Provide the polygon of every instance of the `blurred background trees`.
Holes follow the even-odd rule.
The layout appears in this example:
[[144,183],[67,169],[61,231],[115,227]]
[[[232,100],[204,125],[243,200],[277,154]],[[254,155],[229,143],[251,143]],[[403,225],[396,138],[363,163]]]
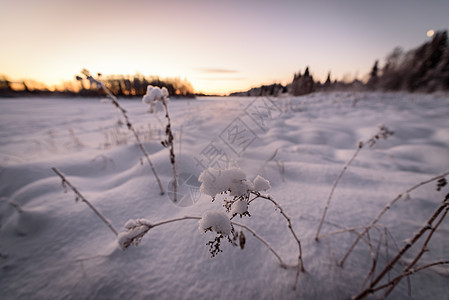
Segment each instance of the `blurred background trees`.
[[432,92],[442,90],[449,90],[449,51],[447,31],[441,31],[435,33],[432,39],[418,47],[407,52],[403,52],[400,48],[396,48],[387,56],[385,64],[379,77],[378,88],[383,90],[392,91],[405,90],[411,92]]
[[[167,88],[171,96],[178,96],[189,97],[194,96],[194,90],[190,82],[185,79],[177,78],[160,78],[156,76],[144,76],[140,74],[130,76],[124,75],[114,75],[102,76],[101,80],[105,83],[106,87],[119,97],[143,96],[146,92],[147,85],[150,85]],[[27,80],[13,81],[9,80],[7,76],[0,74],[0,96],[6,97],[38,95],[39,96],[53,95],[64,96],[78,96],[95,97],[104,95],[102,91],[85,79],[69,81],[64,82],[53,90],[50,89],[45,85],[34,80]]]
[[[148,85],[156,86],[161,88],[166,87],[171,96],[194,96],[194,90],[190,82],[184,79],[176,78],[166,78],[162,79],[156,76],[151,76],[147,77],[140,74],[137,74],[132,76],[118,75],[101,76],[100,79],[113,94],[119,97],[136,96],[142,97],[145,93]],[[102,91],[97,89],[95,86],[91,86],[88,80],[83,79],[79,80],[79,94],[83,96],[94,96],[102,93]]]

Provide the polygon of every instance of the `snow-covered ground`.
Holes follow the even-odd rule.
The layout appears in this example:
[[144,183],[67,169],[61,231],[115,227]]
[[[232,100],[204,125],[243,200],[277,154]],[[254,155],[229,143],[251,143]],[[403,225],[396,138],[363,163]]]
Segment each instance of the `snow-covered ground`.
[[[116,108],[97,99],[1,99],[0,104],[0,268],[0,299],[348,299],[359,292],[372,266],[370,248],[361,242],[341,269],[337,264],[356,237],[350,233],[340,233],[318,242],[314,239],[327,198],[337,175],[356,150],[359,141],[366,141],[378,131],[378,124],[385,124],[395,135],[379,141],[371,148],[364,147],[344,175],[336,189],[321,234],[343,228],[367,225],[386,204],[409,187],[449,170],[449,97],[441,95],[363,93],[319,93],[297,98],[200,98],[195,100],[175,99],[168,104],[175,138],[175,150],[182,195],[174,204],[172,194],[159,195],[158,185]],[[225,211],[220,200],[212,202],[210,196],[199,194],[197,178],[206,166],[239,166],[251,181],[259,174],[270,181],[270,193],[288,214],[302,244],[305,273],[301,273],[294,291],[296,269],[281,269],[276,258],[262,243],[247,232],[245,250],[222,242],[223,252],[211,259],[207,244],[216,234],[199,232],[198,220],[187,220],[151,229],[138,245],[121,250],[113,233],[83,202],[75,202],[75,195],[69,190],[65,194],[60,179],[50,168],[57,167],[79,191],[103,213],[120,232],[126,231],[124,224],[130,219],[145,218],[152,222],[185,216],[201,216],[206,210]],[[408,200],[399,200],[378,222],[390,230],[391,235],[380,244],[377,273],[430,216],[448,192],[447,185],[438,193],[434,182],[411,192]],[[147,114],[147,107],[138,100],[121,99],[120,103],[126,109],[144,144],[166,189],[170,190],[172,174],[168,150],[161,145],[166,120],[163,114]],[[269,201],[257,200],[248,205],[251,216],[233,219],[249,226],[268,241],[287,263],[294,264],[297,258],[297,246],[288,229],[286,221]],[[408,294],[407,280],[402,280],[390,296],[391,299],[447,299],[449,292],[449,267],[444,265],[419,272],[410,277],[411,298]],[[443,222],[418,265],[449,259],[448,219]],[[380,234],[374,229],[371,233],[372,244],[377,247]],[[410,262],[419,249],[412,249],[401,261]],[[396,267],[391,278],[400,270]],[[20,212],[11,203],[19,205]]]

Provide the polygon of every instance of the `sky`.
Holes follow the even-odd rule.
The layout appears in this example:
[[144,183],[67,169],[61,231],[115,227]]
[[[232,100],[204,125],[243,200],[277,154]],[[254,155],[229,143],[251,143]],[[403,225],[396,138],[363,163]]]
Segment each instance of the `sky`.
[[357,0],[296,1],[232,0],[223,1],[209,0],[158,0],[0,0],[0,72],[13,80],[32,79],[51,85],[70,80],[84,67],[95,73],[133,75],[137,73],[165,77],[177,77],[189,80],[197,92],[220,94],[244,90],[263,84],[279,83],[288,84],[296,71],[304,72],[307,65],[315,79],[324,81],[330,70],[332,79],[363,79],[377,59],[382,63],[387,54],[398,46],[406,50],[416,47],[429,39],[426,32],[449,29],[449,0],[418,1],[410,0],[371,1]]

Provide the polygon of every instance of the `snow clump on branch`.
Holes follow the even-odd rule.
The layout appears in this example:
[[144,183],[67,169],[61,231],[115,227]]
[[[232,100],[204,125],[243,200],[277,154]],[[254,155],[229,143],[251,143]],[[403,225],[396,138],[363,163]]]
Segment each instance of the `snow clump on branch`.
[[232,230],[231,222],[227,215],[223,212],[211,211],[204,212],[200,221],[199,222],[199,229],[204,232],[208,231],[212,231],[224,235],[229,235]]
[[254,190],[254,185],[250,181],[246,180],[246,175],[242,172],[240,168],[234,168],[222,170],[212,168],[208,168],[201,173],[198,180],[202,183],[200,187],[201,192],[210,196],[214,197],[218,194],[230,191],[229,192],[229,196],[240,196],[248,193],[249,191]]
[[208,168],[201,173],[198,180],[202,183],[199,191],[214,198],[217,194],[229,192],[229,196],[240,196],[247,195],[253,191],[258,192],[267,190],[271,188],[270,184],[268,180],[258,175],[254,180],[254,182],[247,180],[244,172],[239,168],[233,168],[221,170],[213,168]]
[[271,188],[270,182],[266,179],[258,175],[254,180],[254,190],[257,191],[265,191]]
[[132,244],[137,246],[140,242],[142,238],[149,230],[153,225],[149,220],[143,219],[139,219],[135,220],[131,219],[126,222],[124,226],[128,231],[119,233],[117,238],[119,245],[122,249],[126,249]]
[[149,85],[148,84],[146,94],[142,97],[142,102],[146,104],[149,104],[149,108],[148,112],[150,113],[154,113],[156,111],[162,110],[162,107],[156,107],[157,103],[163,101],[167,104],[169,100],[169,94],[167,88],[164,87],[162,88],[157,87]]

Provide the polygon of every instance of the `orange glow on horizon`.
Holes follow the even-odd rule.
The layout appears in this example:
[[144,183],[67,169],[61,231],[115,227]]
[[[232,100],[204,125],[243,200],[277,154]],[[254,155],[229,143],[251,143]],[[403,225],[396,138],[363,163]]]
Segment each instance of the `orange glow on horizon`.
[[[438,28],[449,28],[447,14],[449,3],[429,6],[424,3],[410,3],[405,11],[402,6],[373,1],[352,5],[327,0],[325,5],[319,1],[304,2],[300,1],[133,1],[44,0],[40,1],[6,1],[0,12],[0,27],[8,29],[0,32],[0,72],[12,79],[33,79],[50,87],[67,85],[82,68],[105,74],[152,74],[165,78],[185,78],[191,83],[195,91],[207,94],[226,94],[236,91],[243,91],[262,85],[291,82],[294,73],[301,72],[308,66],[314,79],[323,82],[331,70],[331,80],[357,77],[361,79],[370,71],[374,61],[386,56],[396,45],[408,49],[422,43],[423,31],[429,35]],[[375,12],[382,12],[385,16],[380,24]],[[405,21],[398,26],[398,18]]]

